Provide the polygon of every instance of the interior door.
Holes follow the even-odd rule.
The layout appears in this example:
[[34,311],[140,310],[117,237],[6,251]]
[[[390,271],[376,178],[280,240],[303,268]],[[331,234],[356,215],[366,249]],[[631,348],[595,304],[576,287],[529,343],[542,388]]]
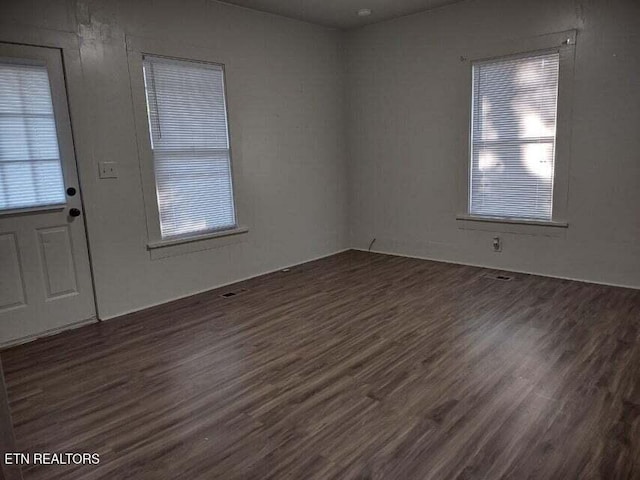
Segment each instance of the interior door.
[[89,260],[65,85],[61,51],[57,49],[0,43],[0,346],[57,330],[72,324],[95,318],[95,310]]

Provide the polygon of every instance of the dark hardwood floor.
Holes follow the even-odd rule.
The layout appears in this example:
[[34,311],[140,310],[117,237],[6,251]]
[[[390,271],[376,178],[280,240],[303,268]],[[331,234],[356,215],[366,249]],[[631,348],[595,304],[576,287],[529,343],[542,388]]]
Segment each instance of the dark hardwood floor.
[[[99,466],[55,466],[26,468],[26,480],[43,479],[478,479],[623,479],[640,478],[640,291],[516,274],[511,282],[487,278],[485,269],[358,252],[346,253],[141,312],[44,339],[2,352],[19,450],[100,453]],[[228,299],[220,296],[224,291],[247,289]]]

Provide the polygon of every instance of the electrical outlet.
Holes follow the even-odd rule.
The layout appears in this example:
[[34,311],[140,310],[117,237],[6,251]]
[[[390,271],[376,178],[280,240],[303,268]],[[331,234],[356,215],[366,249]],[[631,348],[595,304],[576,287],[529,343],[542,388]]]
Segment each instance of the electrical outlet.
[[498,236],[494,236],[493,239],[492,244],[494,253],[495,252],[501,252],[502,250],[502,242],[500,237]]
[[99,162],[99,178],[103,179],[114,178],[118,178],[117,163],[115,162]]

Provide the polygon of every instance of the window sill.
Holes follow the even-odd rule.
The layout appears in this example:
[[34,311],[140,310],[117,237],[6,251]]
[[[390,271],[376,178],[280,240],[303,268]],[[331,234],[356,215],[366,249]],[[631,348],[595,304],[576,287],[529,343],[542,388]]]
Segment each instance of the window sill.
[[60,211],[66,208],[66,203],[62,203],[64,204],[45,205],[42,206],[28,207],[13,209],[0,210],[0,216],[5,216],[27,214],[43,213],[55,211]]
[[522,219],[499,217],[489,217],[466,215],[457,215],[455,220],[466,222],[466,221],[473,222],[479,222],[499,224],[520,225],[525,225],[549,227],[564,228],[568,228],[568,222],[536,220]]
[[161,248],[192,243],[207,240],[232,236],[243,234],[248,232],[248,227],[237,227],[232,229],[208,233],[187,237],[154,241],[148,242],[147,247],[150,250],[160,249]]

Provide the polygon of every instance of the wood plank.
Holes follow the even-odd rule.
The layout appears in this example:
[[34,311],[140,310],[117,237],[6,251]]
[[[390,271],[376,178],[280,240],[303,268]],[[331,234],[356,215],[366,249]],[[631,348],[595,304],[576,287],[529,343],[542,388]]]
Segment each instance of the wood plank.
[[5,462],[5,454],[17,452],[16,448],[7,392],[5,384],[2,363],[0,360],[0,480],[22,480],[22,476],[20,467],[15,465],[7,465]]
[[[34,466],[24,469],[25,479],[281,479],[604,478],[640,478],[640,291],[520,274],[505,282],[488,278],[488,269],[352,251],[98,324],[2,351],[19,450],[99,452],[99,466]],[[227,299],[220,295],[228,291],[240,292]]]

